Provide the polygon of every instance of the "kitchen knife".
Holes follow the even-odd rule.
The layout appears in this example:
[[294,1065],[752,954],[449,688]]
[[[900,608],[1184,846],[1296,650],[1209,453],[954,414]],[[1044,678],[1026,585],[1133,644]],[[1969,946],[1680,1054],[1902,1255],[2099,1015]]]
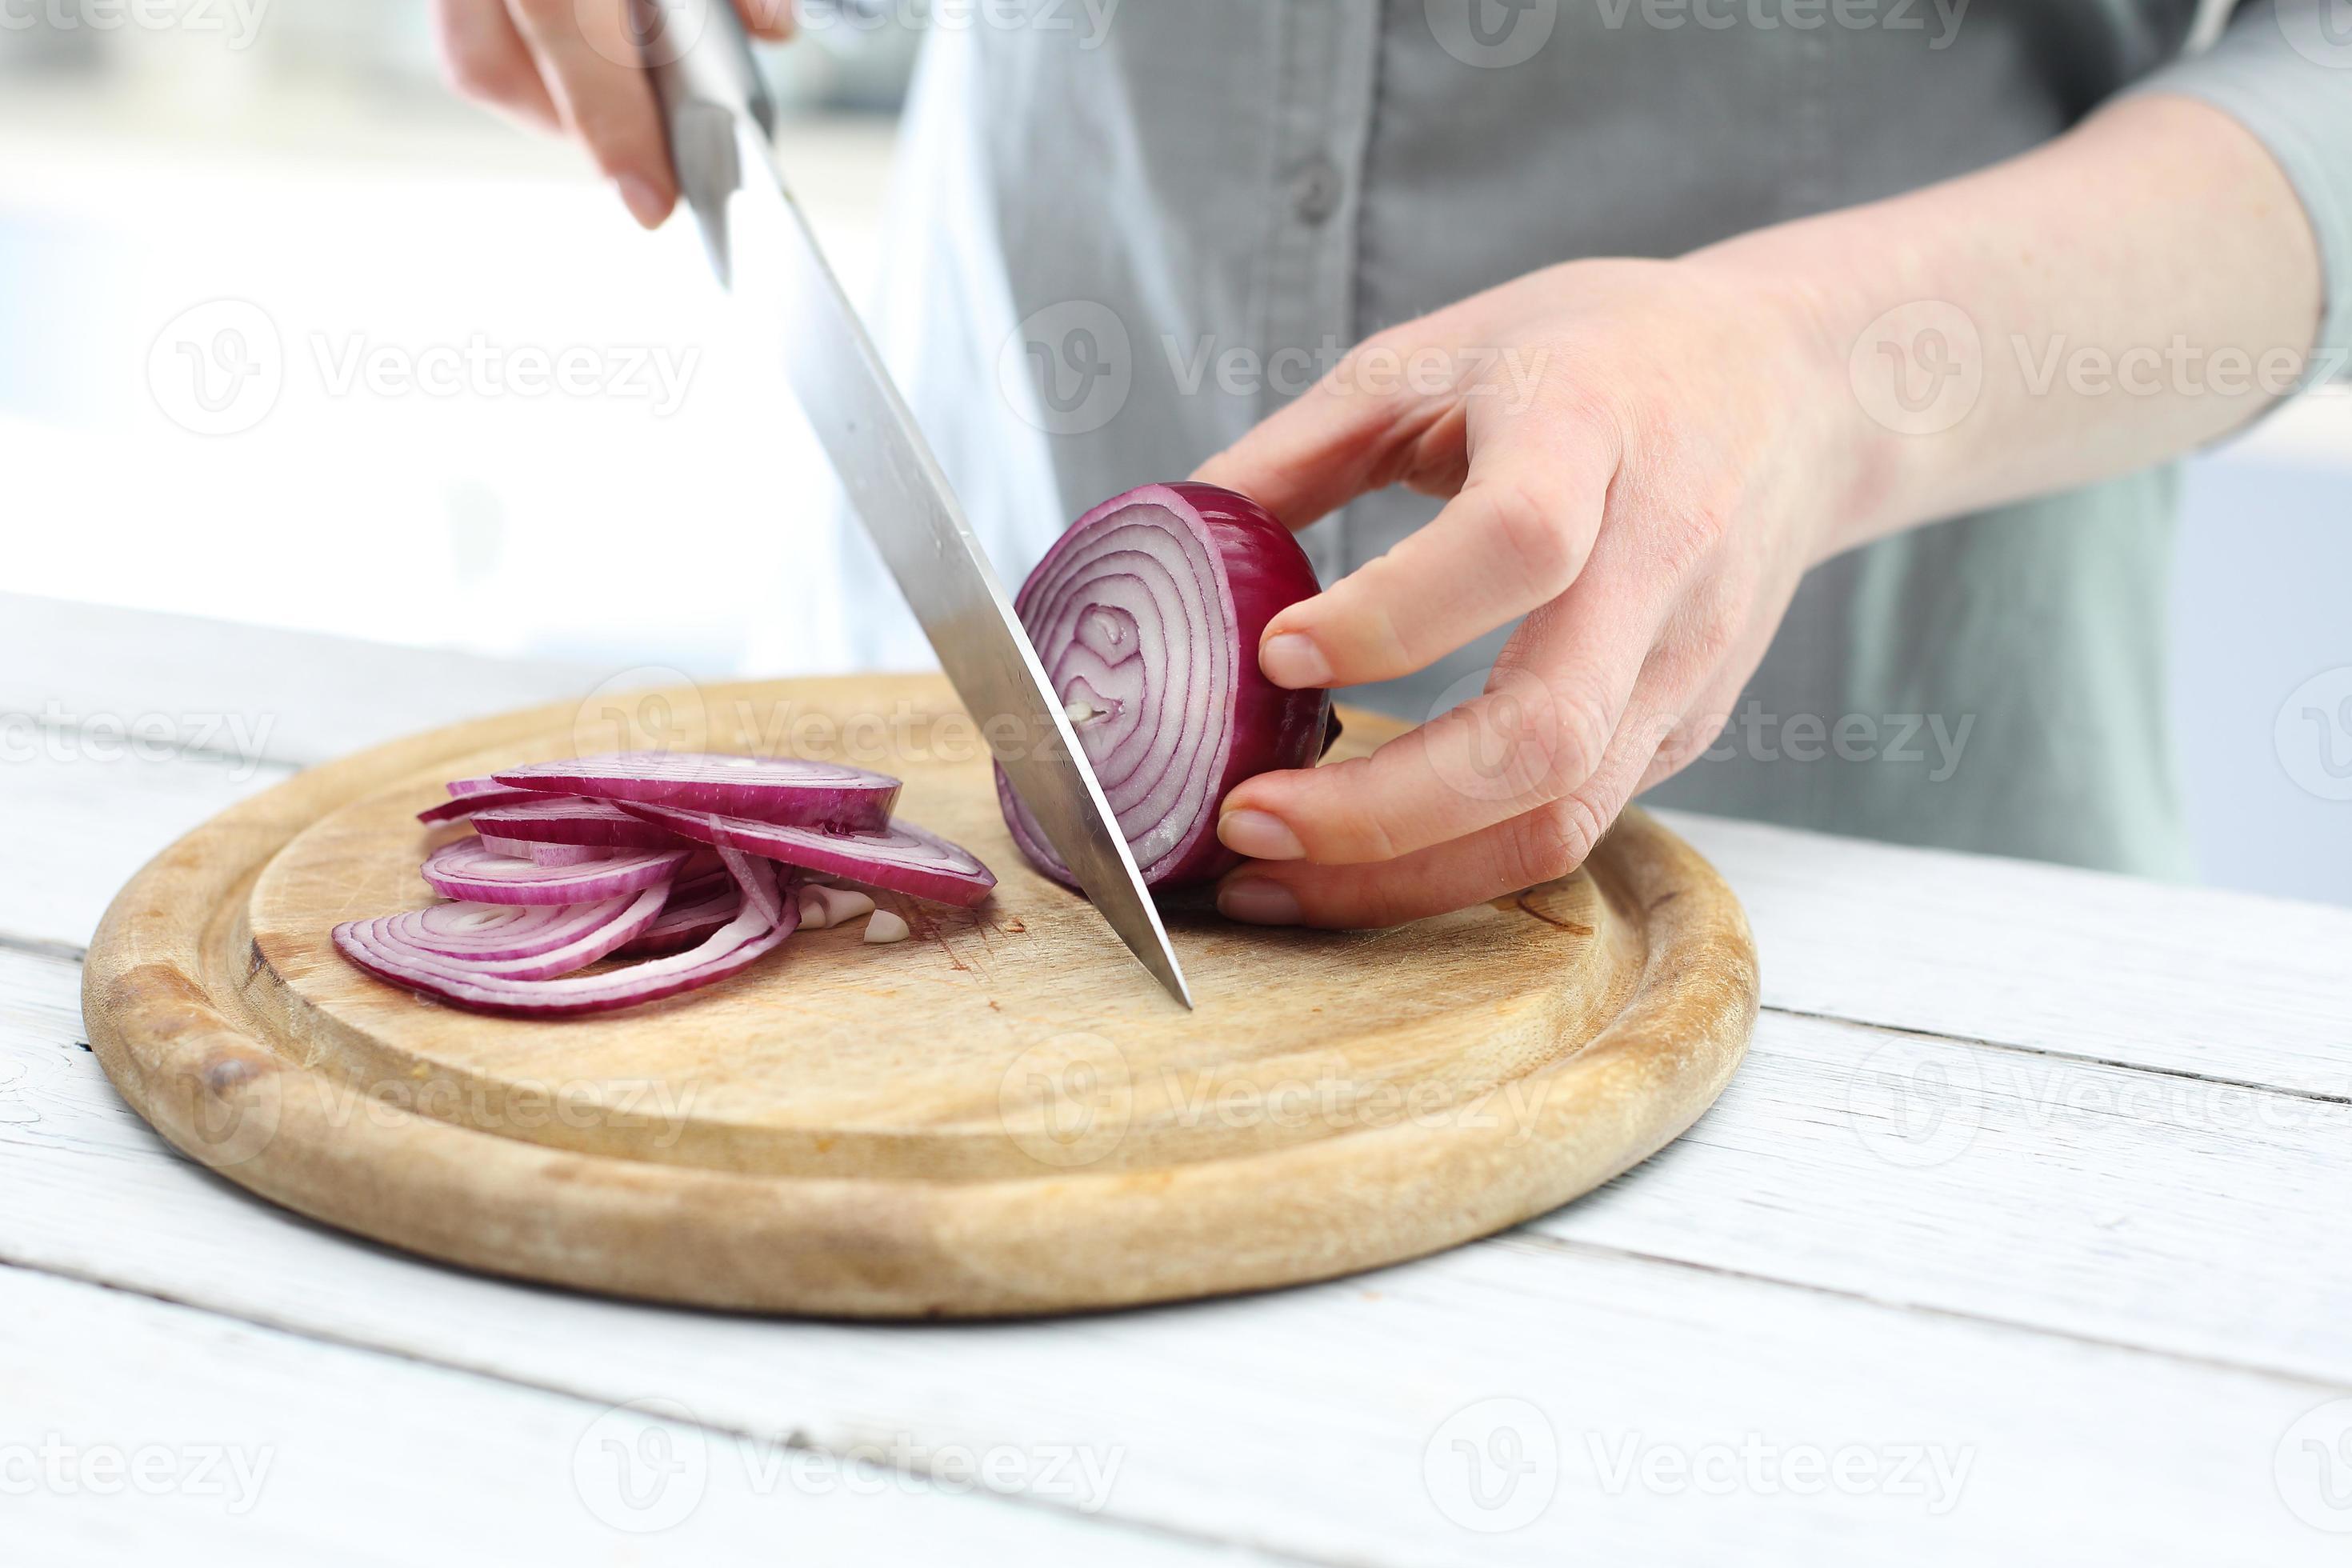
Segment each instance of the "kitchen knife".
[[772,333],[800,405],[963,704],[1055,851],[1120,940],[1181,1003],[1192,1003],[1163,925],[1098,783],[1003,588],[776,165],[772,147],[775,109],[753,64],[749,37],[730,0],[633,0],[633,26],[661,104],[673,166],[718,274],[756,330]]

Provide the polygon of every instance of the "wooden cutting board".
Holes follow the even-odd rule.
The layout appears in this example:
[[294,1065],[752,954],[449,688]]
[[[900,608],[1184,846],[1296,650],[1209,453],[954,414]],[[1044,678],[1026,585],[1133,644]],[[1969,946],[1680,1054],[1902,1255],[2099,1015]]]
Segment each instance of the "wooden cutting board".
[[[457,725],[316,768],[220,816],[166,850],[118,895],[85,964],[89,1037],[121,1093],[182,1151],[269,1200],[389,1244],[488,1271],[625,1295],[739,1309],[878,1317],[1029,1314],[1175,1299],[1318,1279],[1430,1252],[1502,1228],[1586,1192],[1669,1142],[1713,1102],[1742,1055],[1757,1006],[1757,965],[1743,912],[1710,867],[1650,817],[1629,812],[1582,872],[1520,895],[1389,932],[1340,934],[1246,929],[1202,911],[1171,913],[1171,932],[1201,1005],[1189,1015],[1164,995],[1080,900],[1026,868],[1000,822],[982,743],[937,679],[857,677],[612,696]],[[857,926],[798,935],[747,972],[704,992],[593,1019],[533,1023],[477,1016],[424,1001],[352,969],[329,942],[335,922],[433,901],[415,868],[427,848],[463,827],[421,828],[413,813],[444,798],[440,782],[520,762],[644,744],[832,756],[903,776],[902,813],[972,847],[1003,879],[976,912],[901,902],[917,939],[866,946]],[[1350,711],[1338,757],[1367,752],[1401,727]]]

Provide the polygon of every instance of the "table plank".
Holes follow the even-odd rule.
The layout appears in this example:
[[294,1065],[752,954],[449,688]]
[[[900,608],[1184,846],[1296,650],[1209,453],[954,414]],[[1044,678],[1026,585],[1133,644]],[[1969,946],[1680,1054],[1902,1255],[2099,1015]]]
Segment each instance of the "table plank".
[[[2298,1417],[2347,1394],[2340,1379],[2247,1371],[1980,1321],[1862,1299],[1864,1250],[1874,1236],[1894,1250],[1892,1273],[1921,1272],[1913,1300],[1949,1291],[1967,1268],[1918,1272],[1916,1254],[1974,1223],[1960,1195],[2017,1134],[1996,1105],[1936,1189],[1867,1182],[1827,1156],[1790,1159],[1792,1188],[1759,1194],[1756,1207],[1862,1233],[1842,1254],[1812,1236],[1789,1250],[1807,1267],[1848,1271],[1839,1293],[1745,1276],[1738,1266],[1769,1262],[1769,1242],[1701,1266],[1626,1255],[1625,1239],[1670,1237],[1674,1214],[1726,1206],[1726,1176],[1672,1172],[1657,1194],[1624,1180],[1596,1215],[1348,1281],[1254,1298],[1062,1321],[938,1328],[767,1322],[572,1298],[434,1268],[324,1231],[260,1205],[172,1155],[111,1094],[87,1053],[58,1036],[73,964],[0,953],[0,1036],[15,1077],[0,1104],[0,1256],[292,1329],[613,1402],[656,1392],[729,1431],[796,1430],[828,1452],[895,1430],[937,1445],[1119,1445],[1128,1457],[1110,1513],[1130,1521],[1363,1563],[1685,1561],[1736,1538],[1748,1561],[1814,1560],[1856,1542],[1904,1543],[1907,1562],[1979,1563],[1994,1552],[2184,1563],[2326,1561],[2331,1543],[2285,1510],[2269,1479],[2273,1455]],[[1738,1481],[1719,1497],[1626,1477],[1622,1465],[1710,1464],[1757,1446],[1778,1455],[1851,1453],[1874,1487],[1799,1498],[1780,1482]],[[1488,1449],[1487,1416],[1547,1453],[1535,1478],[1559,1494],[1527,1528],[1499,1537],[1453,1469]],[[1726,1106],[1673,1161],[1726,1161],[1752,1176],[1771,1137],[1775,1091]],[[2209,1148],[2141,1206],[2245,1178],[2244,1154]],[[1955,1508],[1891,1474],[1919,1444],[1967,1474]],[[2087,1311],[2097,1270],[2090,1266],[2053,1292],[2063,1311]],[[1691,1225],[1695,1257],[1708,1258],[1737,1223],[1707,1215]],[[2021,1225],[2037,1210],[2031,1179],[2016,1176],[1998,1212]],[[2163,1316],[2152,1271],[2127,1291],[2143,1323]],[[1797,1049],[1758,1087],[1824,1074]],[[2065,1252],[2072,1209],[2024,1252]],[[2044,1304],[2039,1267],[2013,1270],[2019,1300]],[[2232,1216],[2207,1207],[2175,1243],[2189,1246]]]
[[1538,1234],[2223,1363],[2276,1369],[2352,1385],[2352,1247],[2342,1221],[2352,1194],[2352,1105],[2048,1056],[1767,1011],[1760,1018],[1748,1058],[1717,1107],[1675,1145],[1593,1194],[1530,1223]]
[[1659,814],[1719,868],[1746,904],[1759,941],[1765,1006],[2072,1055],[2097,1060],[2352,1100],[2352,910],[1995,858],[1893,846],[1674,811]]
[[181,745],[238,758],[308,765],[422,729],[584,693],[609,677],[633,687],[661,683],[659,671],[631,680],[628,672],[574,663],[492,658],[445,650],[404,647],[225,621],[0,593],[0,718],[27,718],[47,728],[171,736]]
[[[1200,1563],[1233,1556],[1195,1542],[1092,1521],[1078,1512],[1014,1506],[963,1481],[957,1453],[946,1483],[708,1430],[654,1409],[616,1408],[311,1340],[51,1276],[0,1268],[0,1469],[11,1561],[88,1567],[272,1562],[387,1565],[636,1564],[652,1559],[772,1568],[786,1541],[791,1562],[867,1566],[877,1562]],[[1117,1485],[1120,1455],[1003,1451],[969,1456],[1006,1474],[1059,1463],[1079,1498]]]
[[0,940],[79,951],[86,947],[113,895],[146,861],[215,814],[292,775],[294,770],[283,763],[167,750],[142,754],[100,742],[93,753],[84,735],[44,733],[37,752],[0,763],[0,861],[11,868],[0,881]]

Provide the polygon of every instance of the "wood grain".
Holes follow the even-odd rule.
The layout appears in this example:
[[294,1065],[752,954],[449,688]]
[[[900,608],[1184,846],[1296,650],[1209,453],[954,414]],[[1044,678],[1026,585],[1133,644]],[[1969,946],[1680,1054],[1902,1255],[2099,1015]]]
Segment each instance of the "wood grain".
[[[680,1401],[587,1401],[310,1340],[56,1277],[0,1268],[0,1384],[7,1388],[8,1554],[13,1563],[98,1568],[274,1563],[369,1565],[552,1563],[621,1568],[655,1562],[772,1568],[786,1540],[793,1563],[848,1567],[882,1563],[1232,1564],[1233,1553],[1163,1534],[1091,1520],[1124,1468],[1118,1451],[951,1449],[933,1455],[945,1479],[880,1471],[885,1443],[858,1461],[789,1446],[786,1433],[738,1434],[702,1427]],[[974,1460],[1066,1482],[1072,1507],[1013,1507],[951,1469]],[[59,1345],[102,1344],[104,1358],[60,1359]]]
[[[267,1197],[400,1246],[499,1272],[644,1297],[740,1308],[880,1316],[1027,1313],[1179,1298],[1321,1279],[1453,1245],[1555,1206],[1648,1156],[1711,1103],[1737,1064],[1756,1009],[1753,953],[1738,904],[1696,854],[1636,813],[1574,879],[1380,936],[1249,932],[1202,916],[1178,922],[1177,944],[1205,1005],[1185,1016],[1139,979],[1087,909],[1020,864],[994,816],[983,753],[936,680],[872,679],[685,690],[609,708],[555,708],[451,727],[310,772],[225,814],[165,853],[126,889],[102,924],[84,974],[90,1038],[123,1094],[180,1147]],[[479,1019],[427,1004],[357,974],[325,942],[334,921],[425,900],[413,870],[425,840],[408,815],[436,797],[435,782],[502,762],[608,748],[651,721],[677,743],[833,754],[904,775],[908,815],[971,844],[1005,879],[980,918],[917,915],[929,939],[914,952],[864,948],[852,931],[816,934],[713,992],[583,1025]],[[1352,743],[1363,749],[1393,728],[1354,717]]]

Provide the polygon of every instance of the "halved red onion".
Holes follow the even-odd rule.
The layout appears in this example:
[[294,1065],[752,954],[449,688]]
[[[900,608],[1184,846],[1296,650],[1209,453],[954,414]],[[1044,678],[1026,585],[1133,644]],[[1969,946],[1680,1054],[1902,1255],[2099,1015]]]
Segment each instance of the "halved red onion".
[[996,882],[992,873],[967,850],[910,824],[896,820],[882,829],[831,833],[718,815],[631,804],[627,808],[684,837],[939,902],[970,907],[985,900]]
[[419,872],[433,889],[446,898],[502,904],[567,904],[599,901],[670,881],[688,858],[688,851],[620,853],[581,867],[551,867],[498,854],[473,839],[459,839],[432,852]]
[[694,949],[602,973],[531,980],[482,973],[480,965],[414,948],[386,936],[384,920],[348,922],[334,929],[333,941],[351,962],[380,978],[430,997],[476,1011],[524,1017],[542,1017],[608,1011],[672,995],[733,974],[782,943],[797,926],[797,908],[784,901],[779,920],[769,920],[757,904],[778,900],[772,867],[748,861],[741,912]]
[[512,787],[664,805],[796,826],[843,830],[884,826],[901,787],[896,778],[847,765],[809,760],[715,753],[677,753],[640,752],[538,763],[496,773],[497,782]]
[[[1263,630],[1278,611],[1320,591],[1311,564],[1286,528],[1245,496],[1191,482],[1142,487],[1100,504],[1077,521],[1048,552],[1017,595],[1016,608],[1095,770],[1147,885],[1176,888],[1211,880],[1241,861],[1215,837],[1219,805],[1231,788],[1258,773],[1311,765],[1325,744],[1330,705],[1328,691],[1283,689],[1262,675],[1256,655]],[[999,770],[999,800],[1016,845],[1041,871],[1066,884],[1073,879]]]
[[411,963],[437,963],[463,966],[467,975],[478,980],[539,981],[572,973],[610,954],[643,934],[656,921],[668,897],[667,884],[656,884],[631,897],[625,896],[583,906],[536,906],[532,909],[556,909],[557,918],[545,931],[566,931],[593,910],[593,921],[556,946],[537,947],[537,938],[524,943],[537,951],[502,953],[470,948],[462,917],[447,917],[443,910],[485,908],[479,905],[446,905],[389,916],[369,922],[371,949],[383,956],[407,951]]
[[483,809],[473,817],[476,832],[487,840],[494,837],[505,839],[607,850],[617,848],[649,849],[678,847],[677,837],[661,827],[632,815],[612,802],[566,795],[536,796],[523,803]]

